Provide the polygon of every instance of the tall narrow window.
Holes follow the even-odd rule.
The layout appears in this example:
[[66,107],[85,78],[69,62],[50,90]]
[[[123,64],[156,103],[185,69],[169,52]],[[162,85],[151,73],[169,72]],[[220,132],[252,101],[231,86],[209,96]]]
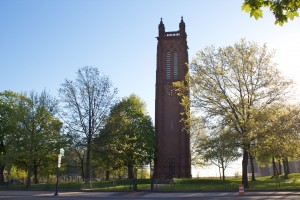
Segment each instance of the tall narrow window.
[[166,79],[169,80],[171,79],[171,55],[169,51],[166,53]]
[[178,55],[177,51],[174,51],[174,80],[178,80]]

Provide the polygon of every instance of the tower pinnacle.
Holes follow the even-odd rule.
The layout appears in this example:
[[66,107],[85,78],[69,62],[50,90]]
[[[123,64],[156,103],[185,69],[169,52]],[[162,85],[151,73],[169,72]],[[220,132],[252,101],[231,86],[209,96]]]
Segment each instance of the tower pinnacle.
[[182,15],[181,20],[179,24],[179,29],[182,36],[186,36],[185,29],[185,22],[183,21],[183,17]]
[[162,17],[158,28],[159,30],[159,37],[162,37],[164,35],[165,31],[165,27],[163,23],[162,19]]

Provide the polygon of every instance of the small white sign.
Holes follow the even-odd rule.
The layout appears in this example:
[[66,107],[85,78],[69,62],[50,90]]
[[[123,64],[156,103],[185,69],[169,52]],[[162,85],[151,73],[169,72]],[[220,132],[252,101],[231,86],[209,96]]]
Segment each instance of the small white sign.
[[62,167],[61,166],[61,155],[59,153],[58,160],[58,168]]
[[63,156],[64,156],[64,149],[62,147],[60,150],[60,155]]

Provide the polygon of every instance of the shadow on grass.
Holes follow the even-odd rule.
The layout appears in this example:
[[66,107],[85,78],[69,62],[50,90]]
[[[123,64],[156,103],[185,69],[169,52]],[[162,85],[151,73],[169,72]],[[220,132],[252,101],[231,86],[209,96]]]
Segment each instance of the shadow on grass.
[[[170,184],[158,185],[160,184],[154,184],[154,191],[170,192],[183,191],[197,191],[201,192],[228,191],[232,191],[237,192],[241,182],[241,178],[229,178],[225,181],[214,178],[195,178],[193,179],[176,179]],[[137,190],[147,190],[149,191],[151,187],[149,179],[139,179],[135,180],[136,182],[132,180],[123,180],[101,181],[96,182],[92,182],[92,188],[86,188],[84,183],[59,183],[59,190],[75,190],[86,191],[90,190],[101,191],[132,191],[135,183],[137,183]],[[246,188],[246,191],[254,190],[256,191],[273,190],[299,190],[300,186],[300,174],[290,174],[288,179],[269,177],[271,176],[264,177],[260,177],[255,181],[249,181],[250,188]],[[55,184],[53,183],[49,184],[45,183],[43,184],[32,184],[29,190],[44,190],[55,191]],[[0,190],[26,190],[25,185],[19,184],[11,184],[4,186],[0,186]]]
[[[138,190],[142,190],[144,188],[150,188],[150,180],[148,179],[139,179],[134,182],[135,181],[130,179],[126,179],[124,180],[120,180],[102,181],[92,182],[92,188],[87,188],[85,184],[83,182],[69,183],[59,183],[59,190],[80,190],[87,191],[91,190],[108,191],[132,191],[135,183],[137,184],[137,188]],[[55,190],[57,184],[53,183],[42,183],[40,184],[32,184],[29,189],[30,190]],[[27,190],[26,186],[23,184],[9,184],[4,186],[0,186],[0,190]]]
[[195,179],[174,179],[173,183],[169,185],[165,185],[164,187],[160,187],[159,191],[160,190],[181,191],[237,191],[239,185],[241,181],[233,179],[229,180],[221,180],[214,178],[206,178],[208,179],[201,178],[197,178]]

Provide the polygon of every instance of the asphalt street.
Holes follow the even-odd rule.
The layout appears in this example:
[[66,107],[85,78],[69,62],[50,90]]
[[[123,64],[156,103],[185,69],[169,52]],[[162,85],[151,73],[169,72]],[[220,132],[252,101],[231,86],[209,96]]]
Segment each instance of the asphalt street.
[[300,191],[298,192],[293,191],[293,192],[249,192],[245,193],[245,195],[240,195],[236,192],[203,192],[205,193],[197,192],[190,192],[182,193],[176,192],[170,193],[148,192],[61,192],[58,196],[54,196],[54,192],[46,191],[0,191],[0,200],[4,199],[11,200],[25,200],[29,199],[38,200],[72,200],[70,199],[79,200],[92,200],[96,199],[107,200],[121,199],[128,200],[132,199],[139,200],[153,200],[180,199],[184,200],[203,199],[213,200],[222,199],[241,199],[248,200],[261,199],[265,200],[272,199],[300,199]]

